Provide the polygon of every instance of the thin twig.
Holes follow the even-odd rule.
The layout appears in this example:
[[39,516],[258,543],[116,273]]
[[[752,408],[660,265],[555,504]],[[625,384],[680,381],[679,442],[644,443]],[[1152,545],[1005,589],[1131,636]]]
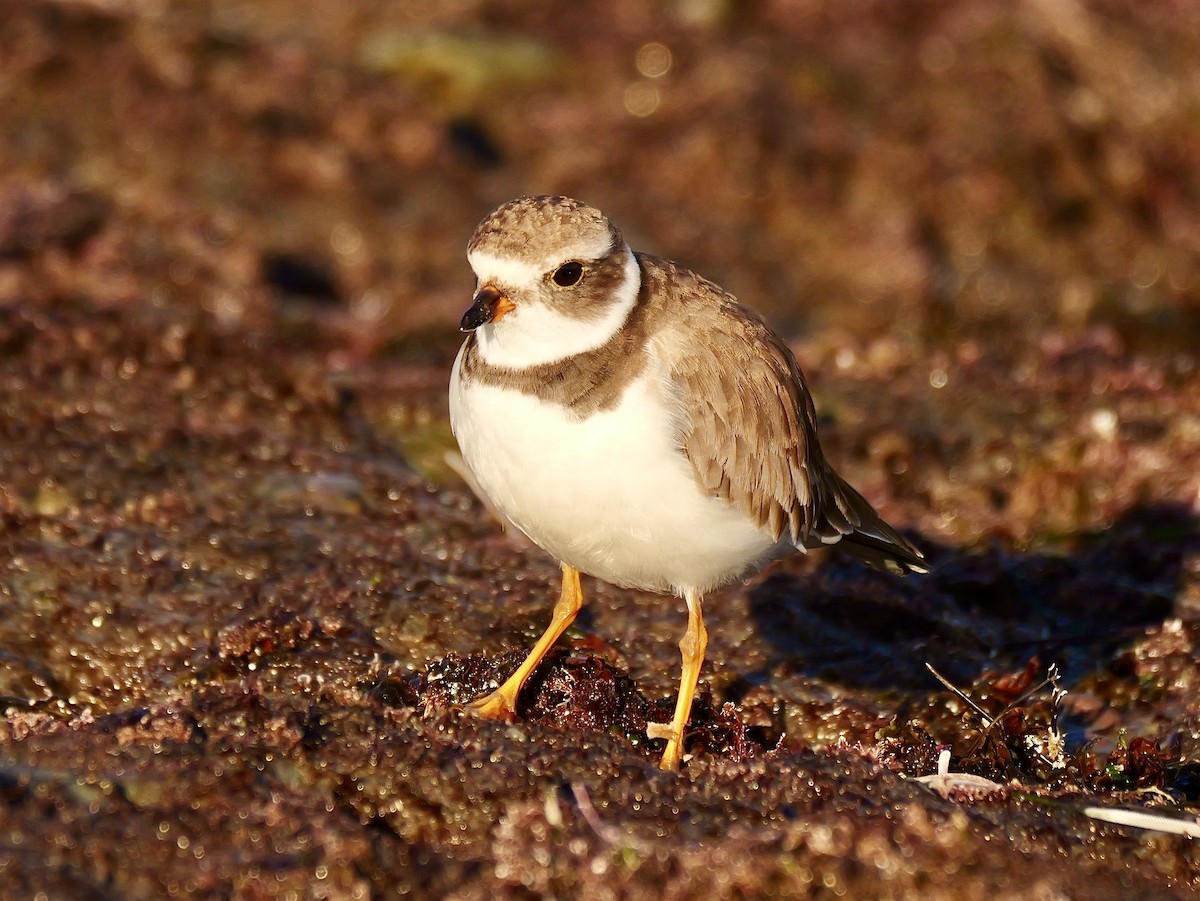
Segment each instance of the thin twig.
[[[1051,664],[1047,672],[1047,677],[1004,707],[999,714],[994,717],[989,714],[963,691],[954,685],[937,671],[932,665],[926,662],[925,666],[940,683],[971,707],[985,722],[979,741],[983,740],[997,722],[1001,721],[1004,716],[1047,686],[1052,685],[1054,689],[1052,698],[1054,719],[1050,727],[1051,731],[1057,732],[1057,710],[1067,692],[1058,687],[1057,682],[1059,675],[1056,664]],[[1054,767],[1055,763],[1039,750],[1031,749],[1041,762]]]
[[958,688],[936,670],[930,663],[926,662],[925,666],[940,683],[975,711],[984,719],[986,728],[990,728],[993,722],[994,722],[989,714],[963,691]]
[[1121,808],[1092,807],[1084,807],[1082,811],[1088,817],[1113,824],[1196,838],[1200,838],[1200,821],[1193,819],[1185,819],[1149,813],[1144,811]]

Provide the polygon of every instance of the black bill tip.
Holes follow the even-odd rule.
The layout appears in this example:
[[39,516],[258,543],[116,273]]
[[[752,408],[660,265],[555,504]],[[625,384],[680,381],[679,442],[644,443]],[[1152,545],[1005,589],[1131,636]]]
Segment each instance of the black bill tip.
[[503,294],[491,285],[480,288],[474,297],[472,305],[463,316],[460,322],[460,331],[470,332],[489,322],[493,321],[504,298]]

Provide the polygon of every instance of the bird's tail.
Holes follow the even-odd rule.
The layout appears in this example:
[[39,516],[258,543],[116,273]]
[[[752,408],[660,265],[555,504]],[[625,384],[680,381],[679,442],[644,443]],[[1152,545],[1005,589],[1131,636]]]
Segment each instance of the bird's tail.
[[825,485],[828,493],[824,499],[822,522],[815,523],[813,531],[823,545],[836,544],[869,566],[902,574],[909,572],[925,573],[930,570],[923,554],[881,518],[871,505],[852,486],[830,469]]

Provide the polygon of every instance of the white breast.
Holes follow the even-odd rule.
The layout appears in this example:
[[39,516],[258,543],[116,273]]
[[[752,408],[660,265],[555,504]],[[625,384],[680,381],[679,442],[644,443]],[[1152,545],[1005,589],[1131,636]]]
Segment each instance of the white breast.
[[460,377],[461,351],[450,380],[451,423],[465,460],[489,499],[538,545],[559,560],[589,574],[621,586],[663,591],[704,590],[734,578],[770,554],[776,543],[731,504],[702,492],[678,443],[678,429],[667,386],[656,364],[628,388],[618,407],[578,419],[560,405],[477,381],[464,385]]

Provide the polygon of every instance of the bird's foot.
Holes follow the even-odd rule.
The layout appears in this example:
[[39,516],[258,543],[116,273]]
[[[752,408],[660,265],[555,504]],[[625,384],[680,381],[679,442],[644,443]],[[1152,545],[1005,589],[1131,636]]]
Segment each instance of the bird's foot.
[[517,720],[516,707],[516,697],[515,692],[505,691],[508,686],[504,685],[485,696],[469,703],[466,709],[474,715],[486,719],[509,723]]
[[647,737],[651,739],[667,739],[667,745],[659,764],[661,769],[674,772],[678,771],[682,759],[683,739],[683,734],[682,724],[670,723],[648,723],[646,730]]

